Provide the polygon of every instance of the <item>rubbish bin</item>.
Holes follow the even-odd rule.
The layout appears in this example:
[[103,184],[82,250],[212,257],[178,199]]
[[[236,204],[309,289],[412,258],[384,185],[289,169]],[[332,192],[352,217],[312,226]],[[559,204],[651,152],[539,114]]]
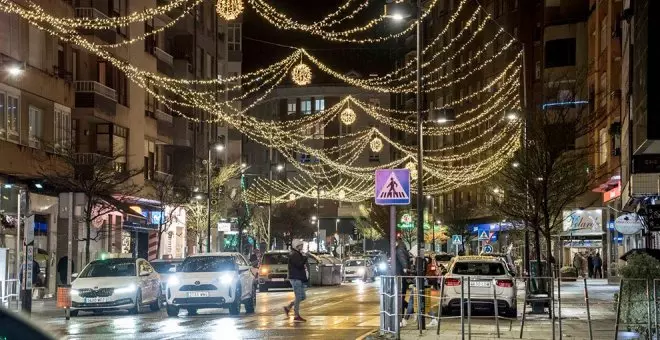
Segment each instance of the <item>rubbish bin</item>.
[[58,285],[57,288],[57,296],[56,307],[58,308],[62,308],[66,309],[70,308],[72,304],[71,299],[70,290],[71,292],[71,286],[69,285]]
[[324,263],[321,268],[322,270],[322,285],[333,285],[333,278],[334,264],[333,264],[329,261],[327,259],[323,259]]
[[308,258],[309,274],[309,285],[314,286],[322,285],[322,280],[323,282],[322,276],[323,274],[321,269],[322,263],[321,259],[317,256],[310,253]]

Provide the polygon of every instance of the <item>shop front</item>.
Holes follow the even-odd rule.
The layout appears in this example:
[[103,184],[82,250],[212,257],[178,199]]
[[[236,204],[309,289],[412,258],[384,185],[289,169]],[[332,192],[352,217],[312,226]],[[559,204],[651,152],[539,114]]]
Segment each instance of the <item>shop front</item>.
[[563,229],[559,236],[561,246],[560,261],[563,266],[573,266],[575,257],[581,257],[585,272],[586,270],[586,258],[590,255],[598,254],[603,257],[604,243],[604,237],[606,233],[604,230],[603,213],[603,209],[595,208],[597,209],[585,209],[565,210],[563,214],[564,217],[562,225]]

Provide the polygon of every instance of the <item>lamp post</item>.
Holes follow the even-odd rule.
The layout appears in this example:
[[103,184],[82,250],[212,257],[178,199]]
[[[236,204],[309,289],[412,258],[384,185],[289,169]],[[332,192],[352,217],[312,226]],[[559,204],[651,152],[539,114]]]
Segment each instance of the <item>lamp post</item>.
[[[269,202],[268,209],[267,230],[268,234],[267,245],[267,250],[270,250],[271,239],[271,235],[272,205],[272,190],[269,190]],[[269,168],[269,180],[272,184],[273,176],[273,165],[274,165],[271,161]],[[277,164],[275,169],[279,172],[282,172],[285,168],[286,167],[282,164]]]
[[[417,195],[416,199],[417,209],[417,242],[416,275],[419,276],[416,283],[417,287],[422,287],[423,283],[423,276],[425,272],[423,255],[424,255],[424,220],[423,177],[423,140],[422,117],[422,21],[422,0],[416,0],[415,16],[416,22],[416,105],[417,161],[417,176],[416,180],[417,188]],[[411,16],[412,11],[406,3],[402,2],[390,3],[385,5],[385,16],[389,17],[395,20],[399,21]],[[418,302],[419,310],[424,310],[424,298],[420,293]],[[418,318],[419,325],[420,329],[424,329],[424,318]]]
[[218,152],[224,151],[224,144],[220,143],[215,143],[208,146],[207,169],[207,221],[206,250],[207,254],[211,252],[211,166],[212,150],[214,149]]

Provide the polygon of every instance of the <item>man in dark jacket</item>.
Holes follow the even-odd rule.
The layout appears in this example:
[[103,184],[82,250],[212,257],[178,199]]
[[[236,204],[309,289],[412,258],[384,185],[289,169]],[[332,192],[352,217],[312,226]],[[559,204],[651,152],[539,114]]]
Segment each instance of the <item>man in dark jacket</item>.
[[288,277],[294,292],[295,299],[283,308],[288,318],[291,309],[293,306],[295,315],[294,320],[296,322],[305,322],[306,320],[300,316],[299,310],[300,302],[304,301],[306,298],[304,287],[305,283],[308,282],[307,269],[307,257],[302,254],[303,241],[299,239],[294,239],[292,242],[292,247],[288,259]]
[[[409,275],[410,258],[410,254],[405,244],[402,239],[398,239],[396,249],[396,276],[402,276]],[[402,311],[406,311],[408,303],[405,299],[405,297],[409,287],[409,282],[407,278],[401,278],[401,305]]]
[[595,257],[594,255],[592,262],[593,260],[594,273],[593,277],[601,279],[603,274],[602,273],[602,259],[599,254],[600,253],[596,253]]

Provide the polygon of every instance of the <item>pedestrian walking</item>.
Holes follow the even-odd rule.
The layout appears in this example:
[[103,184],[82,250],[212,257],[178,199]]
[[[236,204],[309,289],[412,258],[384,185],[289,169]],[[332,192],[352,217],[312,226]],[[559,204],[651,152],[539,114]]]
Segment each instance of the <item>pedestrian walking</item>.
[[591,252],[590,251],[587,257],[587,267],[589,279],[594,277],[594,265],[593,261],[594,257],[593,257]]
[[597,252],[593,259],[594,273],[594,278],[602,278],[603,274],[602,273],[602,259],[599,254]]
[[582,262],[581,255],[578,253],[577,252],[574,256],[573,261],[573,265],[576,270],[578,276],[582,276],[583,272]]
[[304,285],[308,282],[307,269],[307,257],[302,254],[303,245],[303,241],[299,239],[294,239],[292,242],[292,247],[288,259],[288,277],[294,292],[294,300],[283,308],[285,313],[288,317],[292,307],[295,313],[294,322],[305,322],[306,320],[300,316],[300,303],[306,299],[305,289]]

